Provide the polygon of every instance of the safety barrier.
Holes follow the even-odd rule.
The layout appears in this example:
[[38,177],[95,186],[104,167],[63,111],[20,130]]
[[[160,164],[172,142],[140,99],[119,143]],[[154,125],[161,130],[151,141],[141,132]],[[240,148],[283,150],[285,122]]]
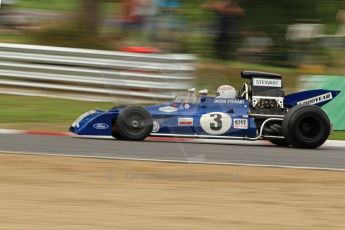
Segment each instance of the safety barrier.
[[195,57],[187,54],[145,54],[70,48],[17,44],[0,43],[0,93],[23,95],[33,95],[94,101],[103,101],[130,102],[137,103],[167,100],[193,86]]

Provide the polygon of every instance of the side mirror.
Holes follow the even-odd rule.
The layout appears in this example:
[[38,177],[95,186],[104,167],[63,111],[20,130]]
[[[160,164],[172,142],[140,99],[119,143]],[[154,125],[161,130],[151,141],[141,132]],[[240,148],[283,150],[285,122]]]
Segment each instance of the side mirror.
[[200,103],[201,101],[200,106],[205,107],[206,105],[207,98],[206,98],[208,94],[208,90],[206,89],[202,90],[199,91],[200,98],[201,96]]
[[205,97],[201,97],[200,102],[200,107],[205,107],[208,105],[206,104],[207,98]]

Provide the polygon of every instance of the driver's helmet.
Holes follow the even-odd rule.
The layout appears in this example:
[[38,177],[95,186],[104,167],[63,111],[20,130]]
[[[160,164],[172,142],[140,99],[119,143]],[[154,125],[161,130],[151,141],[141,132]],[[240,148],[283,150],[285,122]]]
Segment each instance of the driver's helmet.
[[216,97],[219,98],[235,99],[237,95],[236,89],[233,87],[229,85],[223,85],[219,87],[218,88],[216,92]]

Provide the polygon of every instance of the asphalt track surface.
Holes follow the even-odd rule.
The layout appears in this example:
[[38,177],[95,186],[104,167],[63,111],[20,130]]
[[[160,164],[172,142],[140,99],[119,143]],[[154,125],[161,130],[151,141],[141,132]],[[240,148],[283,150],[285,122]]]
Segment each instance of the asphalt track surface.
[[228,164],[267,166],[280,167],[322,169],[341,170],[345,170],[345,147],[327,145],[319,149],[313,150],[305,150],[290,148],[281,148],[266,144],[251,142],[237,142],[234,144],[184,143],[147,141],[143,142],[129,142],[110,139],[97,139],[70,137],[47,136],[39,135],[0,134],[0,152],[5,153],[33,154],[56,155],[120,159],[124,159],[162,161],[174,162],[197,163]]

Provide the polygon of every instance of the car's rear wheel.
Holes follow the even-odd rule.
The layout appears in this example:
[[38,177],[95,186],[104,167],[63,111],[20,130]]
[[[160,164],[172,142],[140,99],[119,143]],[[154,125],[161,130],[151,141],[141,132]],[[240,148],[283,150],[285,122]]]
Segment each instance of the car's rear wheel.
[[273,144],[278,146],[285,147],[289,146],[290,145],[287,141],[286,139],[270,139],[269,141]]
[[[282,121],[271,121],[265,126],[263,130],[263,134],[269,136],[275,136],[279,137],[283,136],[282,127]],[[284,137],[284,139],[278,138],[267,138],[268,141],[275,145],[283,147],[286,147],[290,145]],[[262,124],[263,123],[259,124],[262,125]]]
[[148,111],[141,107],[136,106],[132,106],[124,109],[120,112],[116,121],[113,125],[113,136],[118,139],[127,140],[139,141],[143,140],[151,134],[153,127],[153,120],[151,116]]
[[288,143],[295,147],[300,148],[312,149],[317,148],[324,144],[328,138],[331,130],[331,125],[329,119],[327,115],[323,110],[318,107],[310,105],[300,105],[291,109],[287,114],[284,119],[283,124],[283,133]]

